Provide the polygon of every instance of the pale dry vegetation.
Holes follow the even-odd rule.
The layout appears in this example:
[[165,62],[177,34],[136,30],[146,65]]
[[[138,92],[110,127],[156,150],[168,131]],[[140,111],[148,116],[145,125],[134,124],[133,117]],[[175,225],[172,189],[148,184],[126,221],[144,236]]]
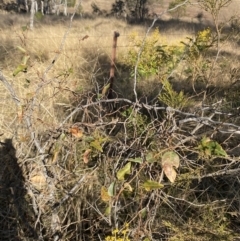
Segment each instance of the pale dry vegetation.
[[[130,25],[125,21],[111,18],[75,19],[68,34],[63,38],[69,28],[69,18],[50,16],[36,18],[34,32],[28,29],[28,18],[24,16],[1,15],[0,56],[1,83],[0,120],[1,147],[0,154],[0,240],[61,240],[152,241],[157,240],[182,241],[239,240],[240,234],[239,225],[240,221],[239,146],[239,79],[240,75],[239,56],[239,29],[237,25],[230,29],[228,24],[221,34],[221,42],[217,42],[217,35],[213,24],[188,22],[184,20],[158,21],[150,31],[136,69],[137,57],[150,22]],[[113,31],[119,31],[113,95],[109,98],[109,74],[112,55]]]

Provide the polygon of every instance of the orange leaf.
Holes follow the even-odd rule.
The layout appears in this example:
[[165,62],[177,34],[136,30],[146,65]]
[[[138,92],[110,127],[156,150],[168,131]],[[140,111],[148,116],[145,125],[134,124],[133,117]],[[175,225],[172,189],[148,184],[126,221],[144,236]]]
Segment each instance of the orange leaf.
[[81,129],[78,128],[80,127],[74,126],[70,128],[69,131],[72,135],[73,136],[77,138],[82,138],[83,134],[83,130]]

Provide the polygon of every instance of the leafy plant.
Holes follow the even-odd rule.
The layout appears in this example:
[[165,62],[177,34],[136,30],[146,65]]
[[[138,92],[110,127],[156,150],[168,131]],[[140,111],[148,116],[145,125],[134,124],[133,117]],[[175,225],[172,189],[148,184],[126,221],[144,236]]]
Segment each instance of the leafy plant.
[[[3,192],[0,198],[3,207],[0,211],[0,217],[7,222],[0,222],[0,236],[5,240],[11,240],[43,237],[44,240],[58,239],[66,240],[147,241],[165,239],[172,241],[200,241],[221,240],[232,241],[235,230],[239,222],[238,212],[239,200],[238,161],[237,157],[226,155],[228,150],[238,145],[237,131],[230,134],[221,134],[221,125],[210,125],[215,122],[220,123],[227,121],[229,130],[239,125],[235,107],[235,112],[229,107],[227,116],[218,110],[218,104],[194,111],[188,109],[188,96],[184,90],[177,92],[165,78],[174,69],[181,56],[184,56],[179,64],[189,67],[188,77],[193,73],[200,76],[207,73],[210,69],[209,61],[216,58],[208,54],[215,37],[211,30],[205,29],[199,33],[184,46],[170,46],[164,43],[158,29],[151,33],[147,39],[140,59],[138,77],[154,76],[163,82],[163,88],[158,100],[169,106],[180,109],[185,108],[181,114],[171,115],[171,118],[165,118],[164,111],[157,103],[130,100],[129,96],[116,100],[116,108],[113,113],[106,107],[111,100],[104,99],[109,89],[108,83],[103,87],[101,95],[97,96],[99,86],[94,76],[101,71],[91,63],[101,62],[98,54],[95,61],[92,55],[85,62],[89,62],[91,67],[86,75],[97,83],[96,91],[82,87],[81,95],[75,88],[83,83],[77,77],[75,85],[69,85],[69,76],[74,68],[82,70],[82,63],[72,58],[75,51],[79,57],[79,50],[83,51],[85,40],[73,45],[74,37],[69,40],[74,50],[69,53],[68,45],[58,52],[61,56],[59,61],[49,63],[50,69],[45,72],[46,66],[41,66],[42,61],[35,62],[29,47],[30,41],[23,43],[19,49],[22,56],[30,55],[31,67],[27,58],[23,62],[29,67],[27,74],[18,74],[25,69],[16,72],[19,81],[9,82],[16,92],[10,90],[13,100],[21,102],[14,116],[8,116],[9,108],[2,112],[2,135],[9,135],[19,131],[18,124],[22,125],[29,116],[29,121],[24,128],[29,137],[24,143],[14,138],[15,148],[1,140]],[[142,38],[137,33],[125,61],[133,72],[138,52],[142,45]],[[14,86],[25,76],[30,89],[35,84],[32,96],[27,99],[20,93],[24,88]],[[55,104],[58,92],[63,98],[64,112],[60,119],[54,117],[57,111],[50,106]],[[197,142],[204,133],[214,137],[214,140],[206,137]],[[9,107],[4,96],[1,108]],[[212,121],[198,121],[200,116]],[[215,162],[208,163],[202,160],[215,159]],[[55,46],[48,49],[50,54],[54,52]],[[194,118],[194,127],[187,124]],[[21,217],[26,217],[30,228],[24,225],[26,220]],[[34,236],[29,237],[30,230],[34,230]],[[178,119],[181,124],[174,128]],[[66,66],[59,69],[60,62]],[[223,139],[226,150],[221,147]],[[19,210],[24,214],[17,216]],[[20,194],[26,189],[26,195]],[[196,101],[202,97],[198,95]],[[239,98],[236,92],[235,99]],[[4,79],[1,74],[2,84]]]
[[163,87],[158,99],[168,106],[175,108],[181,109],[185,107],[189,104],[189,102],[188,98],[184,95],[183,91],[180,91],[180,93],[178,93],[175,91],[174,91],[172,86],[168,80],[163,81]]
[[214,141],[207,137],[203,137],[199,144],[198,149],[199,150],[201,155],[206,157],[217,156],[221,156],[226,157],[227,155],[227,154],[221,146],[220,144],[215,141]]
[[[137,74],[141,77],[157,76],[160,80],[165,74],[169,73],[178,61],[182,52],[183,52],[183,48],[178,46],[170,46],[161,44],[161,36],[159,30],[155,29],[147,38],[144,43],[142,54],[140,60],[138,64],[138,72]],[[134,70],[139,51],[142,46],[143,39],[137,33],[133,33],[130,37],[130,41],[131,47],[123,59],[125,64],[131,68],[133,75],[133,70]]]
[[187,51],[188,57],[192,61],[198,59],[206,53],[213,45],[215,41],[215,39],[210,29],[211,28],[207,28],[203,30],[198,32],[195,38],[186,38],[190,41],[188,43],[182,42],[186,47]]

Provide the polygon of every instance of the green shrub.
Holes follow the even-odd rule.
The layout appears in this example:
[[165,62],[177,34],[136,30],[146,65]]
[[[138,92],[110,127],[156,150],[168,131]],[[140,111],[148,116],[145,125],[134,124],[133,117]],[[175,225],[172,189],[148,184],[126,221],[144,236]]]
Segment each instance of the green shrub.
[[[168,46],[161,43],[162,41],[163,43],[160,33],[158,29],[155,29],[145,40],[142,52],[138,66],[138,77],[145,77],[154,76],[159,78],[157,79],[163,79],[163,77],[170,73],[175,66],[178,62],[184,50],[184,46]],[[143,38],[136,33],[132,33],[129,40],[131,46],[129,50],[123,59],[125,65],[129,66],[132,72],[132,76],[135,67],[138,56],[139,50],[141,49],[143,42]]]
[[172,86],[167,79],[166,81],[163,81],[163,88],[159,96],[159,100],[168,106],[181,109],[184,107],[186,107],[189,102],[188,98],[185,96],[183,91],[180,91],[180,93],[177,93],[177,92],[173,90]]

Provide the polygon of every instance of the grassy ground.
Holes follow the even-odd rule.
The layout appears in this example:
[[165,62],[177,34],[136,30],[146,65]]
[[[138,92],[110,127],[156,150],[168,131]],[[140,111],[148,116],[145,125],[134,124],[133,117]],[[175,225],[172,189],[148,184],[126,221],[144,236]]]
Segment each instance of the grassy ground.
[[[90,19],[76,19],[66,40],[59,59],[48,74],[49,78],[58,78],[66,72],[71,71],[71,78],[66,81],[58,80],[63,82],[62,88],[68,87],[71,91],[82,90],[88,87],[92,86],[92,76],[97,79],[101,79],[102,85],[106,82],[109,76],[109,67],[111,60],[112,41],[113,31],[115,30],[119,32],[120,36],[118,40],[118,57],[121,58],[127,51],[129,47],[129,38],[131,34],[135,32],[142,36],[146,33],[147,26],[136,25],[131,27],[124,21],[113,19],[107,19],[99,18],[94,20]],[[4,19],[1,23],[2,34],[1,35],[1,66],[3,73],[15,87],[19,97],[26,100],[31,97],[39,82],[33,79],[39,79],[47,69],[56,54],[58,53],[61,42],[68,25],[68,20],[65,18],[46,17],[41,20],[37,20],[35,24],[37,28],[33,31],[25,30],[22,29],[28,24],[28,18],[25,16],[1,15]],[[187,29],[179,32],[170,29],[162,31],[162,38],[163,44],[170,43],[174,44],[179,43],[187,37],[192,36],[192,32],[188,33]],[[12,76],[13,72],[21,62],[24,54],[17,49],[17,45],[23,47],[30,56],[30,67],[26,73],[21,73],[15,77]],[[9,106],[10,102],[9,95],[2,85],[1,89],[2,95],[2,105]],[[7,117],[5,108],[1,108],[2,112],[2,120]],[[44,105],[45,110],[52,108],[51,103],[47,101],[46,106]],[[46,112],[43,116],[51,117]],[[121,78],[121,69],[118,76]],[[100,65],[102,69],[96,69]],[[1,131],[6,133],[6,129]],[[46,89],[47,92],[52,90]],[[67,97],[63,99],[67,101]],[[160,26],[160,33],[162,23]]]

